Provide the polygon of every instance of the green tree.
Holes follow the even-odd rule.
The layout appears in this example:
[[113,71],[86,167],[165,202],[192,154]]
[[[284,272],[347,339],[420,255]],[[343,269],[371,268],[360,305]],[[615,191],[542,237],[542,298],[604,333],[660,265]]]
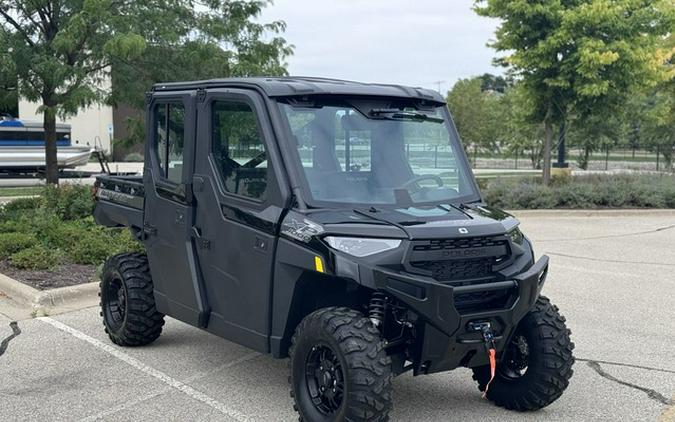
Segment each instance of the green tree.
[[663,157],[663,168],[673,170],[673,155],[675,152],[675,84],[672,80],[662,84],[648,95],[643,95],[637,98],[637,103],[633,111],[639,124],[638,129],[638,134],[640,141],[644,143],[647,147]]
[[[663,67],[657,52],[659,39],[671,32],[674,25],[671,0],[541,0],[536,2],[525,0],[475,0],[475,9],[479,15],[502,19],[493,47],[506,55],[496,61],[507,67],[518,77],[534,103],[537,111],[533,118],[543,123],[545,132],[543,168],[544,183],[550,182],[551,151],[555,131],[562,134],[573,118],[593,113],[610,113],[637,89],[653,85],[662,77]],[[564,129],[556,131],[555,125]]]
[[[228,28],[227,38],[231,41],[232,49],[224,49],[216,42],[200,39],[190,40],[181,44],[171,43],[156,43],[148,46],[142,54],[133,60],[116,59],[112,66],[113,90],[109,102],[114,105],[125,104],[137,110],[143,110],[144,94],[154,83],[256,75],[279,76],[287,74],[284,58],[292,53],[292,47],[286,43],[284,39],[278,36],[263,44],[257,39],[267,33],[278,33],[284,30],[284,23],[261,24],[253,20],[240,20],[238,26],[233,23]],[[141,116],[127,118],[128,137],[116,140],[120,145],[129,146],[143,142],[145,130],[143,115],[139,112]]]
[[5,33],[0,32],[0,114],[6,113],[15,116],[18,114],[16,109],[18,104],[18,91],[16,73],[14,65],[10,58],[8,38]]
[[591,114],[576,120],[574,124],[568,133],[570,144],[579,148],[580,153],[577,159],[577,163],[581,169],[587,170],[591,155],[595,151],[608,151],[614,147],[627,141],[627,136],[629,129],[624,111],[619,109],[614,113],[610,115]]
[[675,152],[675,34],[671,34],[663,43],[662,54],[666,63],[667,72],[662,82],[649,95],[641,97],[642,107],[635,107],[639,117],[640,125],[639,136],[646,141],[651,148],[664,157],[665,168],[673,171],[673,156]]
[[482,78],[460,79],[447,94],[447,103],[465,147],[473,147],[476,152],[480,149],[484,149],[492,151],[499,148],[499,121],[498,116],[500,112],[499,96],[496,92],[482,90],[483,82]]
[[506,76],[506,77],[485,73],[478,78],[481,80],[481,91],[492,91],[502,93],[504,93],[507,88],[513,84],[513,80],[510,76]]
[[537,111],[533,102],[521,84],[516,84],[505,90],[504,95],[500,98],[502,114],[498,118],[502,142],[506,151],[516,156],[526,155],[529,159],[533,169],[541,169],[543,154],[543,139],[544,135],[542,125],[533,118]]
[[[40,101],[44,118],[47,183],[58,184],[58,171],[56,157],[56,116],[74,114],[82,107],[109,99],[111,93],[103,87],[103,82],[109,78],[112,66],[132,63],[143,56],[148,47],[156,47],[156,51],[165,52],[172,47],[183,46],[192,42],[209,49],[221,64],[223,55],[230,57],[230,63],[245,69],[254,68],[250,65],[266,56],[268,62],[280,63],[290,51],[284,40],[276,36],[266,42],[266,31],[279,32],[283,31],[283,22],[264,25],[252,23],[270,0],[213,0],[198,4],[190,0],[153,0],[141,1],[103,0],[0,0],[0,26],[7,53],[18,78],[19,95],[33,101]],[[153,63],[160,68],[166,65],[165,61],[157,60]],[[224,54],[222,46],[231,47],[230,52]],[[204,49],[198,49],[198,53],[204,54]],[[135,93],[145,91],[147,86]]]

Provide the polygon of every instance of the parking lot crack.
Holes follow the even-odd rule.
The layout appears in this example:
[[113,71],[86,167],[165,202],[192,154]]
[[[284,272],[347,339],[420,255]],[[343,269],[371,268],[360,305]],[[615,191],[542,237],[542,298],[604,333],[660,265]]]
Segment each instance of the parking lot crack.
[[597,361],[587,360],[587,365],[592,369],[599,375],[604,378],[611,381],[646,393],[649,398],[658,402],[664,405],[668,405],[672,404],[670,400],[658,392],[652,389],[644,387],[625,381],[621,380],[606,372]]
[[11,328],[13,332],[12,334],[4,339],[0,343],[0,356],[2,356],[5,352],[6,351],[10,341],[22,333],[16,321],[12,321],[9,325]]
[[575,357],[575,361],[590,362],[594,362],[607,365],[616,366],[626,367],[651,371],[667,373],[675,374],[675,370],[660,368],[652,367],[648,366],[631,364],[627,363],[602,360],[581,358]]
[[636,236],[656,233],[667,230],[675,229],[675,224],[672,225],[664,226],[653,229],[643,231],[626,233],[609,235],[595,236],[580,238],[574,238],[540,239],[535,239],[536,242],[560,242],[575,241],[594,240],[614,238],[618,238]]

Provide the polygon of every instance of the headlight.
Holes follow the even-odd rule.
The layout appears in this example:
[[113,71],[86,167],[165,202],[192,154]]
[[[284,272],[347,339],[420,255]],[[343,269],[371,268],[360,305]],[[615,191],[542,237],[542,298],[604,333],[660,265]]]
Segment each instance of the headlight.
[[514,229],[508,232],[508,235],[515,244],[522,245],[524,241],[524,236],[522,232],[521,232],[519,228],[514,228]]
[[392,239],[358,238],[344,237],[335,237],[329,236],[324,238],[330,246],[335,249],[357,257],[363,257],[383,252],[394,249],[400,246],[402,240]]

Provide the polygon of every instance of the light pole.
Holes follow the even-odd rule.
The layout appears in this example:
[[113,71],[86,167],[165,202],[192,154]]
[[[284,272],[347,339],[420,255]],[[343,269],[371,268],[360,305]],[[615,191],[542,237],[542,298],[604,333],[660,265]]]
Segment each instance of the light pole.
[[441,85],[447,81],[444,80],[441,80],[437,81],[431,82],[436,85],[437,85],[437,89],[438,93],[442,95],[441,92]]

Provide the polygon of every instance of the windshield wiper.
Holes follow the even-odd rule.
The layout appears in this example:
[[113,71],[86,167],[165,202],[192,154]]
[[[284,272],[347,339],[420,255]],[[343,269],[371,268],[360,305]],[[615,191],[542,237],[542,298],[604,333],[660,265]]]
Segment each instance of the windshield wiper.
[[424,113],[419,112],[402,110],[396,109],[373,109],[369,112],[370,116],[386,119],[397,120],[404,120],[406,119],[418,121],[427,121],[437,123],[443,123],[444,119],[439,117],[435,117]]
[[372,206],[366,211],[358,209],[354,209],[353,212],[357,214],[373,220],[383,222],[394,226],[398,228],[404,232],[409,239],[413,239],[410,234],[403,224],[375,215],[381,211]]
[[465,204],[463,204],[463,203],[458,206],[451,203],[446,203],[448,204],[439,204],[437,207],[442,209],[446,211],[450,211],[450,209],[453,209],[460,212],[465,215],[471,219],[473,219],[473,217],[464,210]]

